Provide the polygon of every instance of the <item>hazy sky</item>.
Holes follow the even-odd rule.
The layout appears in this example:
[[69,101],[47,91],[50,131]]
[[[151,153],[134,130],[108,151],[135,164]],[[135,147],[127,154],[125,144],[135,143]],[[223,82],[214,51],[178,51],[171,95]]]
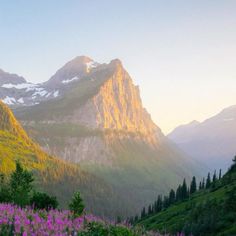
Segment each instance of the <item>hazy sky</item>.
[[23,76],[28,80],[34,82],[41,82],[47,80],[60,67],[66,62],[78,55],[87,55],[99,62],[108,62],[114,58],[120,58],[136,84],[140,86],[143,102],[155,121],[166,134],[176,126],[195,119],[200,121],[213,115],[228,106],[236,104],[236,1],[222,0],[184,0],[161,0],[112,0],[42,0],[38,1],[14,0],[8,1],[0,0],[0,68]]

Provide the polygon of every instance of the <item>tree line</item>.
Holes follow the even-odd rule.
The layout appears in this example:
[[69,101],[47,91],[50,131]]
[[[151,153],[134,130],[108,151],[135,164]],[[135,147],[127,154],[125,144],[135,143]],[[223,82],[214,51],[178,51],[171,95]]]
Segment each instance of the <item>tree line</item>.
[[129,223],[132,224],[136,223],[137,221],[153,214],[159,213],[161,211],[165,209],[178,202],[184,201],[190,198],[191,195],[198,191],[200,191],[206,189],[214,188],[216,186],[216,182],[222,178],[222,170],[220,169],[218,175],[216,171],[214,171],[212,178],[210,173],[209,172],[205,180],[205,178],[204,178],[200,181],[198,187],[197,184],[196,178],[197,177],[193,176],[189,186],[187,185],[186,180],[184,178],[183,183],[178,186],[176,190],[172,189],[170,190],[169,194],[164,196],[160,195],[158,195],[156,200],[151,204],[147,207],[143,207],[141,211],[140,215],[136,215],[135,217],[130,217],[128,220]]

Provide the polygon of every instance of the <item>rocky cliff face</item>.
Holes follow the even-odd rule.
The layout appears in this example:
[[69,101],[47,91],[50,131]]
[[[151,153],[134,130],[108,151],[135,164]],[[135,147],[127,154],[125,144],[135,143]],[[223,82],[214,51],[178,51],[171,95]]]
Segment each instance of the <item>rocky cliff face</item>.
[[154,124],[146,110],[143,108],[138,87],[134,85],[129,75],[125,70],[119,60],[115,60],[110,63],[109,67],[113,67],[113,73],[101,86],[96,94],[91,98],[87,100],[85,104],[71,114],[67,119],[76,124],[79,123],[92,129],[109,130],[122,131],[134,133],[139,133],[149,138],[153,138],[153,140],[159,136],[163,136],[159,128]]
[[[114,162],[115,156],[112,146],[117,140],[134,140],[140,143],[146,143],[151,148],[159,148],[166,140],[160,129],[155,124],[142,104],[138,87],[134,85],[132,79],[124,68],[120,60],[116,59],[105,65],[101,65],[90,71],[85,70],[86,63],[90,63],[92,60],[85,57],[79,57],[68,63],[54,75],[50,80],[51,84],[55,83],[56,85],[63,79],[59,74],[64,74],[71,67],[75,72],[75,62],[78,63],[77,74],[80,70],[81,80],[74,84],[74,88],[68,91],[62,99],[44,103],[26,110],[20,110],[16,113],[22,121],[25,126],[38,140],[46,151],[54,155],[62,157],[63,159],[78,163],[85,162],[101,163],[105,165],[112,165],[112,159]],[[51,144],[59,138],[58,142],[63,142],[63,145]],[[56,131],[57,133],[52,141],[51,134]],[[66,129],[70,130],[68,136],[64,134]],[[81,59],[85,64],[81,66]]]

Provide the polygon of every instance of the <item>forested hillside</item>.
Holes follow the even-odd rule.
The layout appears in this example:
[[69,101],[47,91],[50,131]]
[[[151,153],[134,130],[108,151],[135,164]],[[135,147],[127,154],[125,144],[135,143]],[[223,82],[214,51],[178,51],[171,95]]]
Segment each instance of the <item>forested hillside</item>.
[[189,190],[184,180],[184,184],[179,186],[176,192],[171,190],[169,196],[162,199],[160,195],[154,205],[150,205],[147,212],[143,208],[141,215],[141,219],[136,218],[136,219],[131,218],[131,222],[135,224],[142,225],[149,230],[156,230],[161,232],[176,233],[181,231],[185,233],[185,235],[192,235],[196,236],[198,235],[221,236],[225,235],[230,236],[236,235],[236,157],[234,157],[232,165],[226,174],[222,177],[220,171],[219,176],[214,174],[212,179],[209,173],[205,182],[200,182],[198,190],[196,188],[194,177]]

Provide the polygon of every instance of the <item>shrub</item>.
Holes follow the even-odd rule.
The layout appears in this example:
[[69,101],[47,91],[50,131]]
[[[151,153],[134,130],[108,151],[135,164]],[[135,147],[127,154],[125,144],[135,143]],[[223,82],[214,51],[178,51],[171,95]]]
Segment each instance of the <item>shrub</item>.
[[58,202],[56,198],[57,197],[51,196],[47,195],[49,194],[38,192],[34,192],[32,198],[31,197],[30,202],[31,206],[32,206],[37,209],[45,209],[47,210],[52,209],[56,209],[58,206]]

